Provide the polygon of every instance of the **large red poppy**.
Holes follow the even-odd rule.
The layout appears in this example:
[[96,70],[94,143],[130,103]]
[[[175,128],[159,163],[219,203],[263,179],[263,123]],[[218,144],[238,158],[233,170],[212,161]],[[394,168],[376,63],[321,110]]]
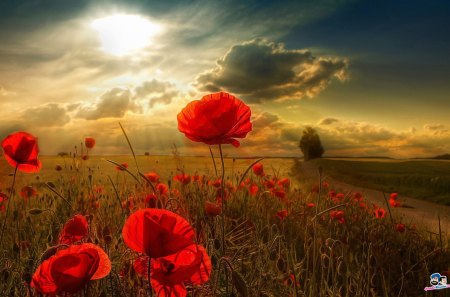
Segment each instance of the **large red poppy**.
[[[205,249],[199,245],[193,244],[173,255],[152,260],[151,277],[152,286],[157,293],[157,297],[183,297],[187,295],[185,284],[200,285],[208,281],[211,271],[211,261]],[[142,276],[147,278],[148,261],[148,257],[141,257],[136,260],[133,266],[136,272]]]
[[168,210],[148,208],[137,211],[130,216],[125,223],[122,232],[123,238],[128,247],[138,252],[144,253],[151,258],[163,257],[174,254],[193,243],[194,235],[194,231],[188,222],[180,216]]
[[108,275],[111,269],[111,263],[106,253],[99,247],[93,244],[87,243],[79,245],[73,245],[66,249],[60,250],[53,256],[48,259],[43,261],[37,269],[32,277],[31,286],[35,288],[39,293],[53,295],[64,293],[75,293],[82,289],[89,281],[102,278]]
[[25,172],[39,172],[42,166],[41,162],[38,160],[38,156],[39,150],[37,142],[37,138],[32,135],[25,132],[17,132],[7,136],[2,142],[1,144],[4,151],[4,155],[8,163],[13,167],[18,166],[18,170]]
[[88,223],[84,215],[78,214],[72,218],[67,221],[63,228],[59,238],[59,243],[66,244],[71,244],[79,241],[88,235]]
[[252,129],[252,125],[250,121],[251,111],[249,107],[239,99],[228,93],[222,92],[217,93],[204,96],[201,100],[195,100],[189,103],[177,116],[178,122],[178,128],[180,132],[184,133],[186,137],[193,141],[200,142],[211,145],[216,144],[231,144],[237,148],[241,143],[234,138],[244,138]]

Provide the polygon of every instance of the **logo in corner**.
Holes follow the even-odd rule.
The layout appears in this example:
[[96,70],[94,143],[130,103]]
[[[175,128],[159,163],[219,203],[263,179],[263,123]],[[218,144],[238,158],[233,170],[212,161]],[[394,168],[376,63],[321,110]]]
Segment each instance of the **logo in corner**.
[[450,288],[450,285],[447,284],[447,276],[442,275],[439,273],[434,273],[430,275],[430,282],[431,286],[429,287],[425,287],[424,290],[427,291],[438,290],[443,289]]

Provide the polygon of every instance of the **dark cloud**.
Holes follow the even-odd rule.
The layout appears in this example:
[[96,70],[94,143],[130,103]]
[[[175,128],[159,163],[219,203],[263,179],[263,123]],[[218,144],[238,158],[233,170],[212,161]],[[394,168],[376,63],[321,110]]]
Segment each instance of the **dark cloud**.
[[76,116],[76,117],[85,119],[90,120],[94,120],[102,118],[120,118],[124,116],[128,111],[135,112],[141,112],[141,108],[132,98],[131,90],[119,88],[114,88],[103,94],[99,99],[98,102],[91,106],[87,107],[80,107]]
[[344,81],[348,64],[347,59],[316,57],[308,50],[303,49],[287,50],[283,44],[270,42],[264,39],[256,39],[235,45],[221,58],[217,62],[217,67],[198,76],[196,80],[196,85],[201,91],[216,92],[223,89],[240,95],[248,101],[257,103],[267,100],[278,100],[291,97],[301,98],[305,96],[313,97],[324,89],[333,78]]
[[325,118],[321,119],[318,123],[318,125],[331,125],[335,123],[338,123],[339,121],[339,119],[333,118]]
[[63,126],[70,121],[70,117],[67,113],[65,108],[55,103],[50,103],[43,106],[36,107],[30,108],[24,111],[21,118],[27,125],[34,126]]
[[144,82],[139,86],[134,89],[136,98],[142,99],[147,98],[149,99],[149,107],[152,108],[156,104],[164,104],[166,105],[171,103],[174,97],[178,96],[179,92],[174,84],[169,82],[161,81],[156,79],[152,79],[154,80]]

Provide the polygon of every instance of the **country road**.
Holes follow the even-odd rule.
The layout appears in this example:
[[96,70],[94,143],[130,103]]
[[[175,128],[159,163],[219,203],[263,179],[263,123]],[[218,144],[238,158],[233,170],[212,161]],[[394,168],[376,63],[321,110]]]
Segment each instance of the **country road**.
[[[440,216],[441,226],[441,231],[444,236],[448,236],[450,233],[450,206],[442,205],[427,201],[404,196],[399,194],[398,199],[405,207],[391,208],[394,219],[400,220],[405,223],[415,224],[419,229],[422,228],[435,233],[439,233],[439,221],[438,216]],[[324,179],[329,182],[332,187],[342,192],[359,192],[363,193],[365,198],[370,202],[386,208],[386,203],[383,197],[383,192],[378,190],[361,187],[345,183],[335,179],[328,175],[324,171]],[[317,180],[319,177],[319,172],[317,166],[311,162],[300,162],[301,166],[300,170],[304,176]],[[385,193],[385,194],[388,199],[390,193]]]

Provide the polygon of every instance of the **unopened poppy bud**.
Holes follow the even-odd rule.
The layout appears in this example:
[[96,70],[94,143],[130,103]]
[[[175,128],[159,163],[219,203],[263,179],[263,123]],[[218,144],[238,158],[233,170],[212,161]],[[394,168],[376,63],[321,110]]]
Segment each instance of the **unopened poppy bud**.
[[215,240],[214,238],[214,247],[217,251],[218,250],[221,248],[221,244],[220,240],[216,238]]
[[278,270],[281,272],[285,272],[286,270],[286,265],[285,261],[281,258],[280,257],[277,261],[276,265]]

